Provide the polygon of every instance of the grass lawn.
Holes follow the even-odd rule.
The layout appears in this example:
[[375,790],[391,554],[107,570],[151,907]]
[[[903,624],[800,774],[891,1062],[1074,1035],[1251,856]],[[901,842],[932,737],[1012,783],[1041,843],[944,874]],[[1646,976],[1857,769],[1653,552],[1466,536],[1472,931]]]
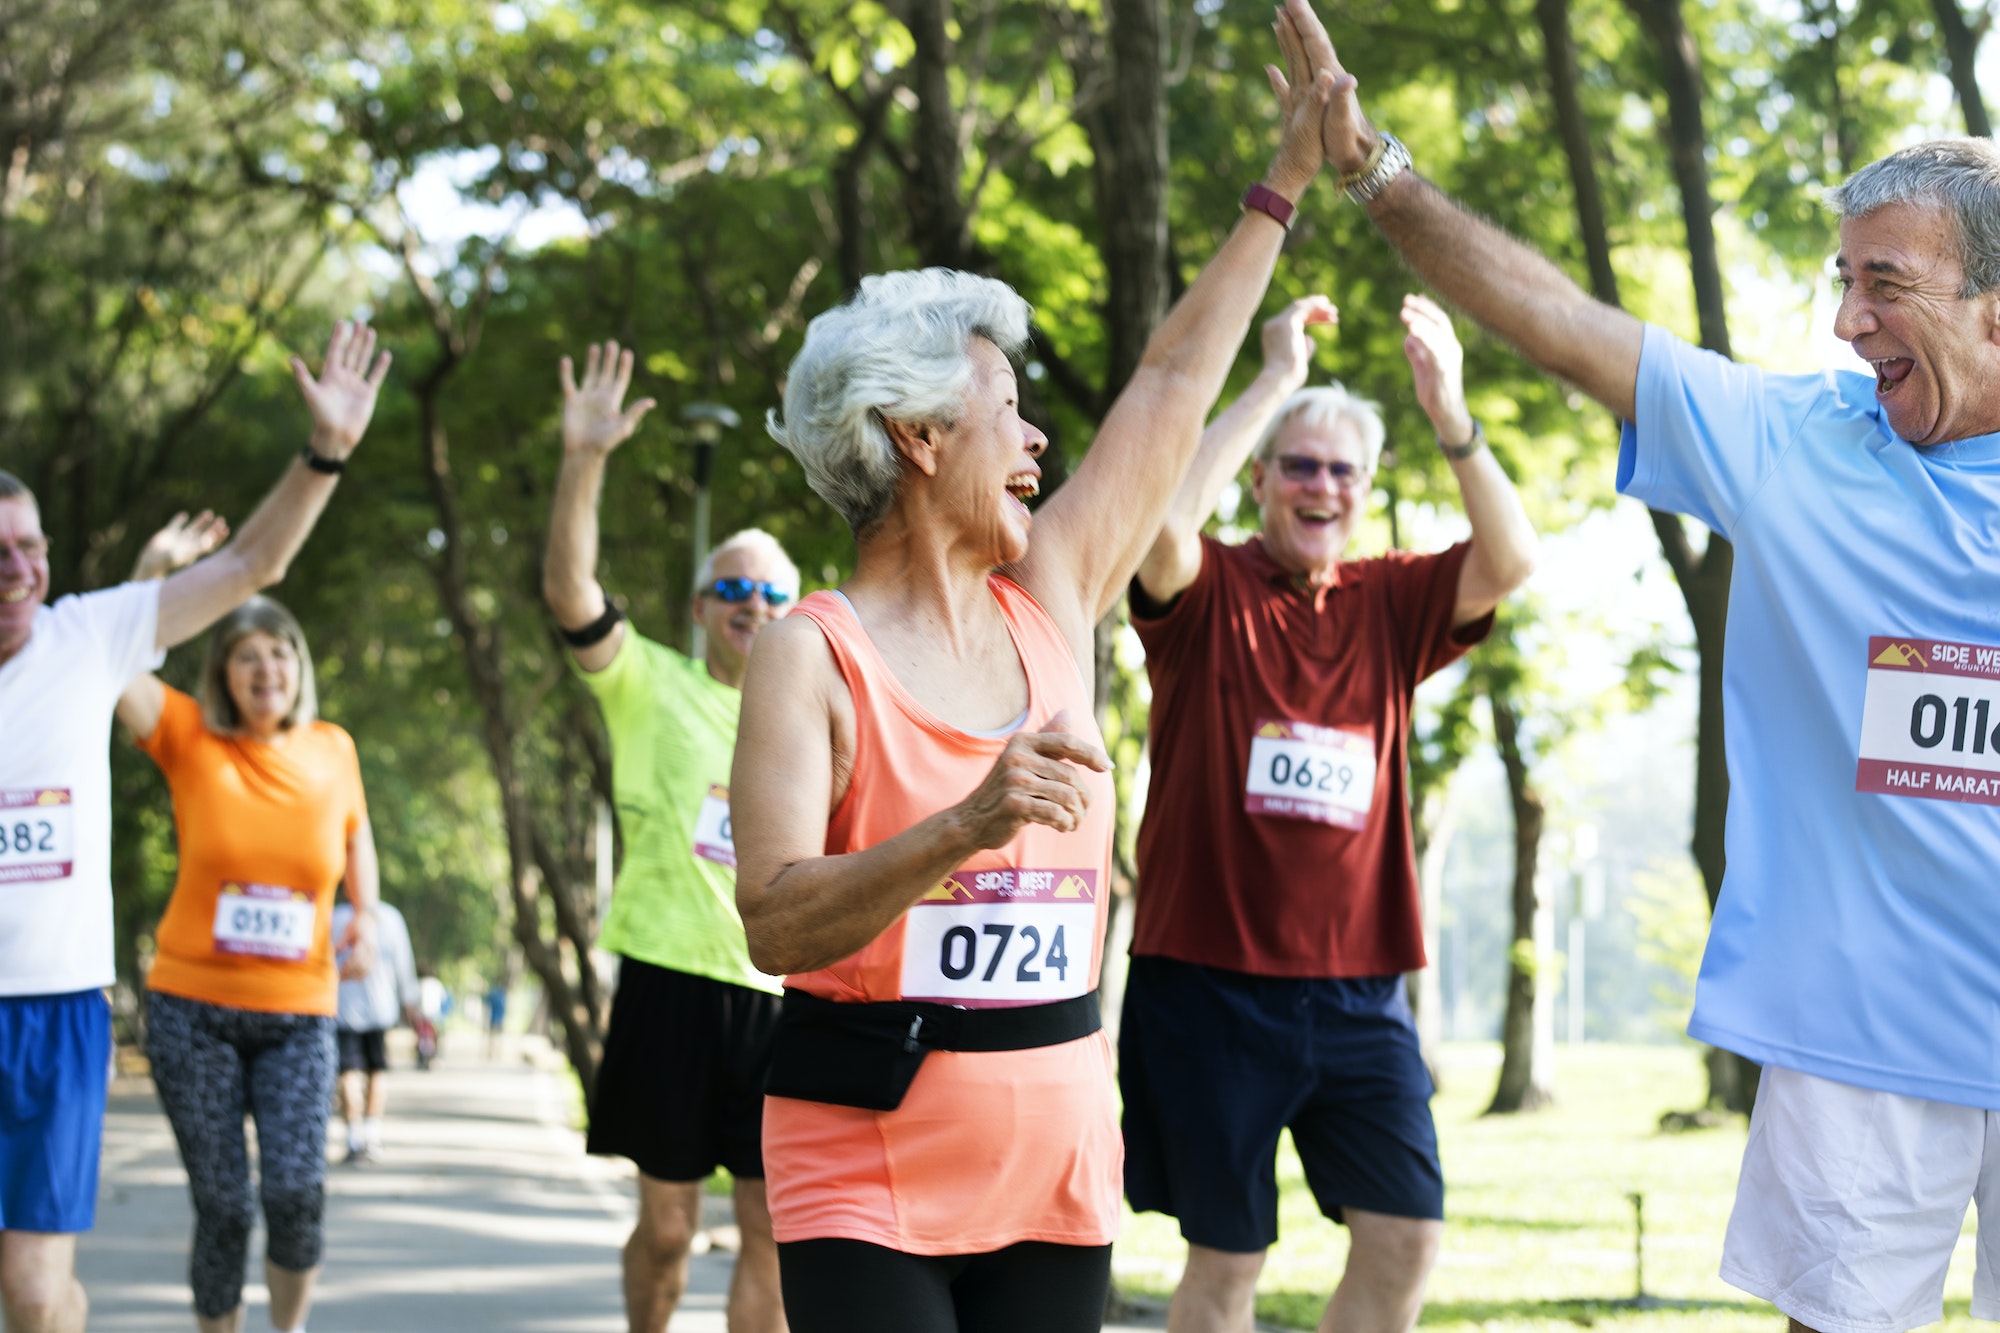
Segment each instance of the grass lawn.
[[[1772,1333],[1783,1326],[1776,1309],[1727,1286],[1716,1274],[1745,1134],[1743,1125],[1670,1134],[1656,1128],[1662,1112],[1698,1106],[1704,1085],[1697,1055],[1689,1048],[1594,1046],[1558,1050],[1555,1107],[1532,1115],[1482,1118],[1498,1068],[1498,1044],[1454,1044],[1443,1048],[1436,1111],[1447,1186],[1447,1228],[1442,1255],[1430,1281],[1423,1325],[1460,1330],[1566,1330],[1578,1326],[1628,1333]],[[1277,1325],[1312,1329],[1346,1261],[1346,1233],[1319,1215],[1287,1138],[1279,1158],[1280,1236],[1259,1282],[1258,1317]],[[1113,1262],[1117,1283],[1125,1292],[1165,1298],[1177,1280],[1185,1251],[1174,1220],[1155,1214],[1129,1216]],[[1947,1280],[1945,1328],[1974,1329],[1967,1312],[1973,1268],[1970,1218]],[[1644,1195],[1646,1293],[1665,1302],[1661,1308],[1635,1309],[1621,1302],[1635,1295],[1634,1212],[1628,1194]]]

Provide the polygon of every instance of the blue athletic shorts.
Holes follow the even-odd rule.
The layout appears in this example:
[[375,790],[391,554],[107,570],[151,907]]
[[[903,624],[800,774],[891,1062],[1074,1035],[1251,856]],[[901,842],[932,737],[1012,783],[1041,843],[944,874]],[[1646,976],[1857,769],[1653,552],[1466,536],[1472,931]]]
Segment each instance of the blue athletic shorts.
[[1270,978],[1153,957],[1134,957],[1123,1004],[1119,1046],[1127,1196],[1134,1209],[1175,1215],[1188,1241],[1227,1252],[1252,1253],[1268,1248],[1278,1238],[1275,1157],[1280,1131],[1289,1128],[1320,1210],[1338,1223],[1345,1208],[1410,1218],[1443,1218],[1443,1178],[1429,1102],[1434,1090],[1423,1062],[1400,976],[1334,979]]
[[96,989],[67,994],[0,997],[0,1230],[58,1233],[85,1232],[93,1227],[111,1045],[109,1004]]

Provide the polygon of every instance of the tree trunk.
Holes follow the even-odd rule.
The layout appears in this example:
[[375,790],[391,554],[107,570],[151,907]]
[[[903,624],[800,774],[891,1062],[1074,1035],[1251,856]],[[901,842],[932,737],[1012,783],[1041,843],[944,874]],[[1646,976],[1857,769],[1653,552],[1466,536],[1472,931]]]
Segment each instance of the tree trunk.
[[915,41],[911,83],[918,99],[911,142],[914,167],[909,193],[913,232],[923,265],[962,269],[975,268],[970,240],[970,219],[961,190],[964,162],[949,84],[954,45],[949,34],[950,0],[908,0],[902,16]]
[[1992,128],[1976,75],[1976,61],[1986,22],[1983,18],[1978,31],[1969,25],[1956,0],[1932,0],[1932,6],[1948,59],[1948,74],[1959,103],[1968,134],[1980,137],[1992,137]]
[[1555,109],[1557,129],[1567,157],[1578,220],[1593,292],[1601,300],[1613,306],[1621,305],[1611,254],[1601,189],[1594,169],[1589,126],[1582,108],[1574,44],[1569,25],[1569,0],[1537,0],[1536,14],[1543,38],[1545,62]]
[[[1699,664],[1694,830],[1691,847],[1712,912],[1719,895],[1725,870],[1724,832],[1729,784],[1723,738],[1723,651],[1733,550],[1725,538],[1713,533],[1697,555],[1680,516],[1653,509],[1649,515],[1694,627]],[[1681,195],[1702,345],[1728,357],[1730,346],[1706,168],[1703,99],[1698,53],[1681,17],[1678,0],[1626,0],[1658,48],[1669,97],[1669,140]],[[1610,270],[1608,233],[1587,132],[1574,99],[1574,57],[1567,24],[1566,0],[1537,0],[1546,44],[1558,50],[1549,56],[1552,89],[1563,80],[1554,67],[1567,57],[1571,106],[1565,111],[1562,92],[1553,92],[1559,119],[1574,119],[1560,131],[1577,191],[1579,228],[1591,264],[1593,293],[1608,304],[1620,305],[1615,277]],[[1748,1113],[1754,1100],[1757,1066],[1729,1053],[1711,1052],[1705,1057],[1710,1079],[1708,1104]],[[1559,32],[1549,26],[1560,18]]]
[[1518,711],[1501,690],[1488,688],[1496,740],[1505,767],[1514,819],[1514,869],[1509,979],[1503,1028],[1503,1064],[1488,1114],[1536,1110],[1552,1102],[1551,1071],[1536,1060],[1537,1011],[1551,1002],[1550,988],[1541,985],[1540,970],[1546,961],[1538,940],[1537,919],[1539,915],[1538,852],[1546,814],[1545,803],[1532,784],[1526,757],[1520,744]]
[[1166,54],[1166,18],[1163,0],[1108,0],[1111,92],[1104,133],[1109,150],[1108,193],[1100,198],[1102,250],[1107,269],[1109,357],[1104,400],[1112,401],[1138,364],[1147,343],[1168,309]]

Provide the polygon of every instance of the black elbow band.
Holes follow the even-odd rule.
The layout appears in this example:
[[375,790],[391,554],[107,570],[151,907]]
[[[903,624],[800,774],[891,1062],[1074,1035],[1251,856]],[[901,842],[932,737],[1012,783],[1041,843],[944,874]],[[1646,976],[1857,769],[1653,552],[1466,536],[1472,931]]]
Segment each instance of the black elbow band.
[[600,616],[588,624],[578,629],[570,629],[558,625],[558,631],[567,645],[574,649],[588,648],[602,641],[625,616],[623,611],[607,600],[606,608]]

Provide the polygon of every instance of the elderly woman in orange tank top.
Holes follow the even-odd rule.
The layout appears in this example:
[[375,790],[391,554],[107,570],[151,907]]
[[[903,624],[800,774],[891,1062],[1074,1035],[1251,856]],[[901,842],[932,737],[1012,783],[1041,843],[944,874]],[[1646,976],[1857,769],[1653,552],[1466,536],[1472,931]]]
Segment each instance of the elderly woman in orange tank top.
[[1113,821],[1109,764],[1093,719],[1093,627],[1123,592],[1195,453],[1204,421],[1271,277],[1291,210],[1321,163],[1320,115],[1336,84],[1307,64],[1305,40],[1323,37],[1305,0],[1289,0],[1276,25],[1290,75],[1268,70],[1282,111],[1282,145],[1235,229],[1158,330],[1071,479],[1035,511],[1044,434],[1020,416],[1014,359],[1028,346],[1028,306],[1002,282],[940,269],[882,275],[811,324],[771,429],[857,534],[857,570],[838,592],[816,593],[762,635],[749,667],[732,781],[739,904],[756,966],[789,977],[764,1126],[768,1188],[788,1317],[795,1333],[1098,1329],[1119,1215],[1122,1155],[1108,1046],[1095,1009]]

